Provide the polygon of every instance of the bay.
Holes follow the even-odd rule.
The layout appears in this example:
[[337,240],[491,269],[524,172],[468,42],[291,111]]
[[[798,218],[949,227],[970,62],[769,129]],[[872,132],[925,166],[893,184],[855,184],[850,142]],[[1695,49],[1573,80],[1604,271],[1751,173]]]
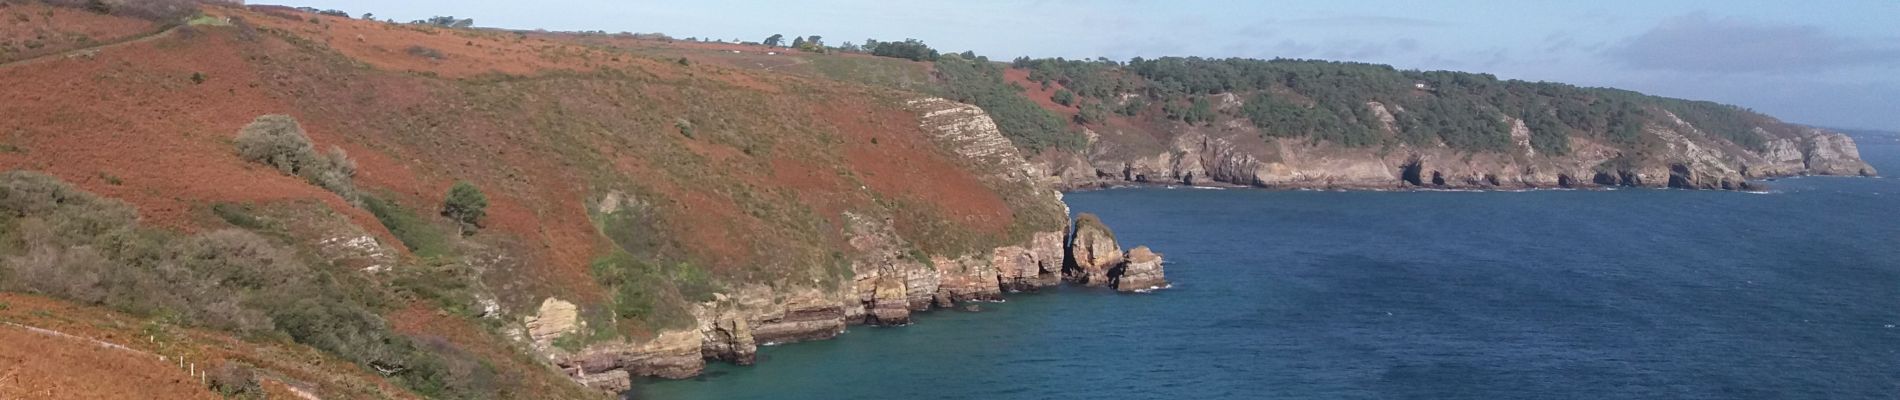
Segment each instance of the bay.
[[[643,383],[630,397],[661,399],[844,399],[1365,398],[1369,399],[1612,398],[1894,398],[1900,395],[1900,233],[1900,179],[1815,177],[1777,180],[1768,193],[1662,190],[1487,192],[1346,192],[1143,188],[1073,193],[1066,198],[1075,210],[1100,214],[1126,246],[1147,245],[1165,254],[1172,288],[1138,296],[1076,287],[1013,295],[1004,303],[983,304],[983,312],[934,311],[898,328],[856,326],[836,340],[765,347],[755,367],[712,366],[702,379]],[[1900,174],[1900,149],[1891,138],[1863,138],[1862,155],[1884,171]]]

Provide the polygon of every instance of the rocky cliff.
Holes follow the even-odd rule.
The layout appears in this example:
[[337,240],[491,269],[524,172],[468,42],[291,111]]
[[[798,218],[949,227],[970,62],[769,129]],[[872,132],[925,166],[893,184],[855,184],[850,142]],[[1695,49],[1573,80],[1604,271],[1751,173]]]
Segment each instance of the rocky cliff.
[[[1761,150],[1752,150],[1711,134],[1662,110],[1666,122],[1646,125],[1641,133],[1654,144],[1637,149],[1580,136],[1571,138],[1567,155],[1540,154],[1531,147],[1523,120],[1508,119],[1516,149],[1503,152],[1458,151],[1443,145],[1356,148],[1302,139],[1263,139],[1259,128],[1236,121],[1211,125],[1172,123],[1151,129],[1104,127],[1112,132],[1089,132],[1090,144],[1084,152],[1041,157],[1037,165],[1068,189],[1140,184],[1229,185],[1280,188],[1402,189],[1409,188],[1487,189],[1606,187],[1618,186],[1737,190],[1752,189],[1762,179],[1806,175],[1874,176],[1879,172],[1862,160],[1852,139],[1843,134],[1807,127],[1777,132],[1755,128],[1767,143]],[[1391,112],[1376,102],[1366,105],[1374,114],[1387,115]],[[1151,137],[1168,138],[1157,144]]]

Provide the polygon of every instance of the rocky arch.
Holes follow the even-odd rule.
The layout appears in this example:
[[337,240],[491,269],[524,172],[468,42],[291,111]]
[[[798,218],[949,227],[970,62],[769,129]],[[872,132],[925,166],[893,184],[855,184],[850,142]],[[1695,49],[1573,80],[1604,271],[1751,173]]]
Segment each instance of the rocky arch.
[[1560,188],[1572,188],[1576,187],[1577,183],[1570,175],[1566,174],[1559,174],[1557,178],[1557,183]]
[[1491,186],[1501,186],[1500,180],[1497,175],[1493,174],[1484,174],[1482,178],[1485,183]]
[[1432,185],[1437,186],[1446,186],[1446,180],[1443,174],[1439,171],[1432,171],[1431,176],[1431,181]]
[[1621,184],[1621,182],[1617,176],[1606,171],[1600,171],[1595,174],[1592,180],[1593,183],[1604,186],[1612,186]]
[[1422,161],[1415,156],[1401,166],[1400,177],[1402,182],[1414,186],[1424,186],[1422,175],[1423,169]]
[[1670,167],[1670,173],[1667,186],[1671,188],[1690,189],[1696,189],[1697,185],[1695,181],[1693,173],[1686,165],[1680,164],[1672,164]]

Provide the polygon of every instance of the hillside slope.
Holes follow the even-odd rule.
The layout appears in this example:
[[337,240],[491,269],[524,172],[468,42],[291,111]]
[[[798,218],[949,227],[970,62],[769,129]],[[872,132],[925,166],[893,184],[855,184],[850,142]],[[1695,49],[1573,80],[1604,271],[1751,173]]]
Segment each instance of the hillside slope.
[[[279,7],[207,4],[189,20],[30,4],[51,16],[113,25],[140,38],[28,57],[1,67],[0,169],[14,171],[4,177],[0,287],[130,312],[137,317],[329,352],[422,396],[480,398],[589,396],[576,384],[623,390],[635,374],[680,378],[697,374],[706,359],[750,363],[757,344],[829,338],[853,323],[904,324],[911,313],[1053,284],[1061,280],[1067,213],[1058,193],[1039,179],[980,109],[911,92],[725,67],[593,46],[557,36],[364,21]],[[452,187],[466,183],[484,195],[482,216],[460,223],[438,215]],[[364,397],[341,389],[311,388],[321,397]],[[188,276],[209,276],[224,284],[204,286]],[[259,373],[282,373],[262,363]]]

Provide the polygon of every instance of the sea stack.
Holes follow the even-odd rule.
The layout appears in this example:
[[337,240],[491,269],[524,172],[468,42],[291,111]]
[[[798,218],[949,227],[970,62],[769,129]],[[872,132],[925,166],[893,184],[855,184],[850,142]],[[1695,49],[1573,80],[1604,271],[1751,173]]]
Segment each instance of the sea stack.
[[1122,292],[1138,292],[1156,289],[1167,286],[1162,266],[1162,257],[1145,246],[1139,246],[1127,252],[1122,265],[1119,269],[1112,271],[1111,276],[1115,289]]
[[1167,284],[1163,272],[1161,256],[1142,245],[1126,253],[1122,251],[1112,231],[1095,215],[1087,213],[1077,215],[1067,247],[1068,254],[1064,272],[1065,279],[1077,284],[1093,287],[1108,286],[1123,292],[1137,292],[1162,287]]
[[1091,287],[1105,286],[1111,284],[1110,271],[1120,265],[1123,255],[1112,231],[1093,214],[1084,213],[1077,215],[1071,235],[1068,248],[1069,253],[1064,274],[1069,281]]

